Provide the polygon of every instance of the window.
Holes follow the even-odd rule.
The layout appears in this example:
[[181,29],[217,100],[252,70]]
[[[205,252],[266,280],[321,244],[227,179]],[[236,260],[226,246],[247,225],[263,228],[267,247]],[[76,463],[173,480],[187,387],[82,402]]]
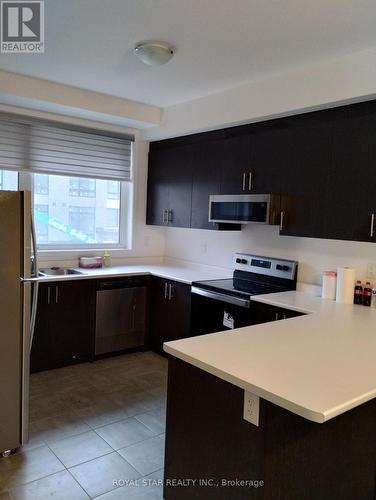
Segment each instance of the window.
[[96,180],[94,179],[81,178],[75,177],[70,177],[70,186],[69,191],[71,196],[86,197],[95,197],[96,193]]
[[34,216],[36,233],[37,241],[40,243],[48,241],[48,224],[41,222],[48,219],[48,209],[49,209],[48,205],[34,204]]
[[118,226],[119,214],[119,210],[116,208],[108,208],[107,207],[106,212],[107,217],[106,226],[110,227],[114,227]]
[[[126,208],[129,191],[129,184],[118,181],[111,181],[118,184],[119,197],[116,201],[110,197],[107,187],[108,181],[100,179],[84,179],[90,181],[89,185],[95,185],[95,196],[78,196],[72,193],[72,185],[79,186],[76,182],[79,178],[53,175],[48,175],[49,192],[48,196],[39,194],[35,182],[36,175],[34,173],[34,212],[36,224],[38,245],[42,248],[71,247],[79,247],[91,245],[104,246],[122,245],[122,233],[120,225],[121,213],[125,214],[122,221],[123,227],[127,225]],[[41,211],[38,207],[44,207]]]
[[1,170],[0,171],[0,190],[6,190],[13,191],[18,190],[18,173],[13,171]]
[[38,194],[45,194],[45,195],[49,193],[49,179],[48,175],[40,174],[35,174],[34,179],[35,192]]
[[115,238],[118,231],[119,223],[119,208],[106,208],[106,216],[103,227],[97,227],[96,235],[100,240],[105,241],[111,241]]
[[130,248],[132,218],[132,145],[134,137],[130,135],[123,135],[44,120],[0,112],[0,189],[18,189],[18,178],[20,189],[31,190],[33,203],[38,245],[40,249],[49,250],[95,248]]
[[107,181],[107,188],[108,198],[115,199],[119,199],[120,195],[120,187],[118,182],[114,181]]
[[[73,227],[75,232],[83,234],[91,239],[95,239],[95,207],[90,207],[70,206],[69,209],[69,224]],[[71,239],[75,239],[75,234],[71,234]]]

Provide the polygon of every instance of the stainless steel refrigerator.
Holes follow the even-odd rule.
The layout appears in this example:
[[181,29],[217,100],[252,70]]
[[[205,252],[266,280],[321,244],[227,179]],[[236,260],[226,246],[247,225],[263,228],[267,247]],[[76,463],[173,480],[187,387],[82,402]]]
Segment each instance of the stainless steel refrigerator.
[[0,453],[4,455],[26,443],[28,439],[29,399],[29,359],[35,320],[38,286],[37,282],[38,272],[35,235],[33,228],[30,192],[20,192],[0,191]]

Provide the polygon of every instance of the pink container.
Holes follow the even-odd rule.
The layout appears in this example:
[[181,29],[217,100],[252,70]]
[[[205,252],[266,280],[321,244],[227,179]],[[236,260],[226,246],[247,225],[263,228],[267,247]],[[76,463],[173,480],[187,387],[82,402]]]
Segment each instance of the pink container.
[[79,267],[82,268],[90,269],[97,268],[102,268],[103,266],[103,259],[100,255],[95,257],[80,257],[79,260]]

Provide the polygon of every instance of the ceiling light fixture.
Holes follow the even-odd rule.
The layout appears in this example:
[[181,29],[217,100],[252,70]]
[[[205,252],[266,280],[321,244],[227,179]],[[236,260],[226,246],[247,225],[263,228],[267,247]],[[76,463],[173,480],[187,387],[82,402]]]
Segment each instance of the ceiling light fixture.
[[134,52],[144,64],[151,66],[159,66],[164,64],[168,62],[173,56],[175,51],[174,47],[169,44],[165,42],[157,41],[146,41],[144,42],[140,42],[135,45]]

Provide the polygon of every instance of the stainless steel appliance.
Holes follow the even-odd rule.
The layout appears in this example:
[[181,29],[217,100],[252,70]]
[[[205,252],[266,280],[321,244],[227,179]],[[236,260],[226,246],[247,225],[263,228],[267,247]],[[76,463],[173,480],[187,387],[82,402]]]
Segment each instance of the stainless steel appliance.
[[139,277],[137,278],[129,278],[118,280],[100,281],[98,284],[96,300],[96,323],[95,356],[108,353],[142,346],[145,342],[146,322],[147,288],[147,277]]
[[233,278],[198,282],[194,282],[191,289],[192,295],[192,335],[199,335],[211,333],[231,328],[237,328],[253,324],[251,296],[291,290],[296,290],[296,279],[298,263],[294,261],[253,255],[236,253],[233,259],[233,265],[234,269]]
[[209,222],[233,224],[251,224],[255,223],[264,224],[279,224],[281,208],[281,198],[279,195],[265,194],[248,194],[246,195],[213,195],[209,197]]
[[0,345],[0,454],[7,455],[12,450],[27,442],[28,438],[29,400],[29,358],[35,320],[38,288],[37,282],[33,282],[33,277],[38,277],[38,267],[35,234],[33,227],[31,212],[31,196],[29,192],[16,192],[0,191]]

